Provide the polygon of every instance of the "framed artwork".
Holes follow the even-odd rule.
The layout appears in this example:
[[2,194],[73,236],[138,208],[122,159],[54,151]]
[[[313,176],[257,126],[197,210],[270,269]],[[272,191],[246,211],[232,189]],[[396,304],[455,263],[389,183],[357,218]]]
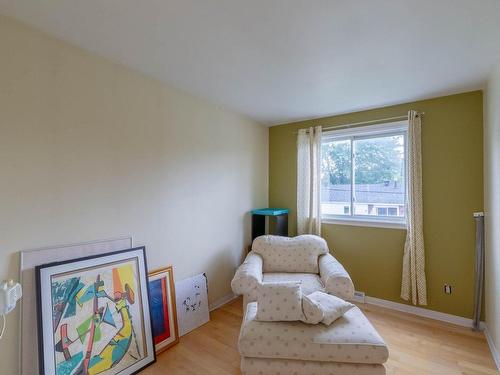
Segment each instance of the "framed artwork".
[[147,282],[147,266],[144,246],[136,248],[71,260],[36,266],[39,357],[40,373],[48,375],[88,375],[104,373],[108,375],[133,375],[157,360],[154,349]]
[[179,338],[175,300],[175,287],[173,279],[173,272],[172,265],[149,273],[149,288],[153,335],[156,353],[161,353],[179,342]]
[[131,236],[113,239],[101,240],[70,244],[53,246],[42,248],[21,251],[20,256],[20,282],[23,287],[23,297],[21,300],[21,344],[20,348],[21,356],[21,370],[20,375],[28,375],[39,374],[37,320],[37,310],[36,306],[37,298],[36,276],[35,269],[37,265],[100,254],[109,253],[120,250],[132,248],[133,241]]

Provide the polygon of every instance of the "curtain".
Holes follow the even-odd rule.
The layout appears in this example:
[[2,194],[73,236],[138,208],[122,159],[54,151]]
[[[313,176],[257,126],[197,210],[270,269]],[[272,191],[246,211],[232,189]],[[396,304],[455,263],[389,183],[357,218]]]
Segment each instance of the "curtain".
[[422,181],[421,140],[421,116],[415,111],[410,110],[408,114],[409,123],[408,132],[408,153],[407,170],[408,176],[406,217],[407,215],[407,231],[403,257],[402,283],[401,296],[404,300],[411,301],[415,305],[426,305],[427,301],[425,267],[425,257],[423,227]]
[[297,147],[298,151],[297,158],[297,230],[298,234],[310,234],[321,235],[321,229],[320,195],[321,161],[321,144],[322,130],[321,126],[314,127],[299,130],[298,134]]

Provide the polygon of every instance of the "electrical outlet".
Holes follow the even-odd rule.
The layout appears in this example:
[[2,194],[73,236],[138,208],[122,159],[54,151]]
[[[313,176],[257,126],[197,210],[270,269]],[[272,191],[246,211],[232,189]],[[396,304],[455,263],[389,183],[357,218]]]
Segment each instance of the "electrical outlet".
[[353,302],[364,303],[365,303],[365,293],[361,291],[355,291],[354,293],[354,297],[352,299]]
[[452,294],[452,286],[447,284],[445,284],[444,287],[444,293],[447,294]]
[[10,312],[15,308],[17,302],[22,296],[22,289],[20,284],[13,281],[12,279],[8,281],[4,281],[0,282],[0,315],[8,314]]

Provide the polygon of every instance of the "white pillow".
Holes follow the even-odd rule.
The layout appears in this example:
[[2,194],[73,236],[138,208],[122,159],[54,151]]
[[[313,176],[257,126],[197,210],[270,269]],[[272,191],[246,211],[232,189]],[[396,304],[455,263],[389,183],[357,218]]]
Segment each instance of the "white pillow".
[[321,306],[318,302],[314,301],[304,294],[302,297],[302,307],[305,319],[302,321],[308,324],[317,324],[321,322],[324,318],[324,313]]
[[303,319],[302,306],[302,296],[300,283],[294,282],[283,282],[281,283],[264,283],[259,286],[257,301],[257,307],[256,320],[263,321],[297,321]]
[[256,238],[253,242],[252,247],[252,251],[262,256],[263,260],[263,272],[319,273],[318,257],[329,252],[327,244],[323,238],[313,235],[303,235],[292,238],[288,237],[271,235],[264,235]]
[[355,306],[354,304],[350,303],[332,295],[327,294],[322,292],[317,291],[312,293],[307,296],[307,299],[319,304],[324,315],[323,319],[320,321],[324,324],[328,326],[329,325],[342,316],[349,310]]

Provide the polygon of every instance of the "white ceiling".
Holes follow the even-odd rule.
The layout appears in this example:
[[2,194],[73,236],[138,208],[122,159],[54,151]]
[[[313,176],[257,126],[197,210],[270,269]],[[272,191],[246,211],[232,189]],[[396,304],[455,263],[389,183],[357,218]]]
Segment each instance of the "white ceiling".
[[383,106],[481,88],[493,64],[500,60],[500,0],[0,0],[0,13],[19,19],[55,36],[129,66],[181,89],[206,98],[224,107],[251,117],[267,125]]

